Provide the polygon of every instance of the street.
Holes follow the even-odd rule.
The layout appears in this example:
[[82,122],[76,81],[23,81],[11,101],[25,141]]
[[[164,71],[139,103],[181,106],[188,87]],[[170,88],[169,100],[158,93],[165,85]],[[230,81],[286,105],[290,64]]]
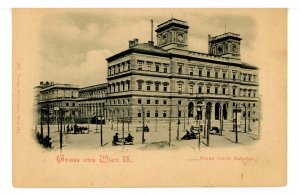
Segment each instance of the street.
[[[125,145],[125,147],[130,148],[146,150],[157,149],[177,149],[186,147],[195,148],[199,148],[199,139],[183,140],[177,140],[177,125],[172,123],[171,130],[171,147],[169,147],[169,128],[168,124],[160,124],[156,129],[153,125],[149,125],[150,132],[144,132],[145,142],[146,143],[142,144],[142,131],[136,132],[136,128],[129,128],[131,134],[134,138],[133,145]],[[79,149],[96,149],[100,147],[100,125],[90,124],[79,124],[79,126],[89,127],[89,133],[81,134],[67,134],[63,133],[63,146],[62,150]],[[238,132],[238,143],[235,143],[236,135],[231,129],[226,129],[222,132],[222,136],[218,135],[210,134],[209,139],[209,147],[215,148],[220,147],[232,147],[248,145],[255,143],[258,139],[258,132],[254,131],[246,133],[242,130]],[[117,132],[119,138],[122,138],[122,124],[114,125],[113,130],[111,124],[103,125],[103,148],[117,148],[121,146],[112,146],[112,138]],[[52,143],[52,150],[60,149],[58,125],[50,125],[50,135]],[[207,147],[207,139],[203,137],[203,132],[202,134],[200,147]],[[180,126],[179,134],[179,138],[183,137],[186,133]],[[124,124],[124,137],[127,137],[128,133],[128,126]],[[47,134],[47,125],[43,125],[43,132],[44,138]],[[40,133],[40,126],[36,126],[36,130]],[[66,130],[67,123],[64,130]]]

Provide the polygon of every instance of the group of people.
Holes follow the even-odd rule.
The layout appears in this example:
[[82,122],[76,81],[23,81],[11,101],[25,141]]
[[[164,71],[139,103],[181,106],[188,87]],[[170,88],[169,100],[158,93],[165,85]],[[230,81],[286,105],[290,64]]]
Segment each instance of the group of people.
[[[133,144],[133,140],[134,138],[129,132],[126,138],[124,138],[124,144]],[[116,133],[113,137],[113,139],[112,144],[114,145],[118,145],[123,142],[121,141],[123,140],[119,140],[121,139],[117,136],[120,134]]]
[[48,135],[45,137],[42,136],[42,133],[41,135],[38,131],[36,135],[37,136],[38,142],[43,145],[43,146],[47,148],[51,148],[52,144],[51,139]]
[[68,123],[67,128],[67,133],[75,133],[73,134],[82,133],[80,134],[84,133],[85,130],[88,130],[88,127],[80,126],[79,127],[76,123],[74,126],[74,129],[72,125],[71,124],[71,128]]
[[186,133],[181,139],[187,140],[192,139],[197,139],[197,136],[193,130],[192,129],[190,133],[187,129],[186,132]]

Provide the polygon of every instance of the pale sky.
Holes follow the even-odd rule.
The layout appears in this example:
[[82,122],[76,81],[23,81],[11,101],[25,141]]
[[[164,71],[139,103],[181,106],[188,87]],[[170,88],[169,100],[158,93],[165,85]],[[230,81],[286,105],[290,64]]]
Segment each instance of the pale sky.
[[[77,84],[81,87],[106,82],[106,73],[107,63],[105,59],[128,48],[128,41],[134,38],[138,38],[140,43],[146,42],[150,39],[151,25],[150,20],[154,19],[154,30],[156,29],[157,25],[168,20],[172,17],[187,21],[189,26],[189,50],[207,53],[208,34],[215,36],[225,32],[225,17],[226,19],[226,32],[231,32],[240,34],[242,38],[241,49],[241,57],[243,61],[254,64],[259,63],[254,57],[257,51],[256,47],[257,43],[257,21],[248,10],[234,10],[218,9],[214,10],[196,9],[132,9],[128,10],[116,9],[105,9],[75,10],[71,9],[65,10],[48,10],[36,19],[40,21],[38,36],[39,46],[38,50],[39,62],[43,80],[48,80],[61,83],[66,83]],[[154,40],[156,45],[156,33],[154,32]]]

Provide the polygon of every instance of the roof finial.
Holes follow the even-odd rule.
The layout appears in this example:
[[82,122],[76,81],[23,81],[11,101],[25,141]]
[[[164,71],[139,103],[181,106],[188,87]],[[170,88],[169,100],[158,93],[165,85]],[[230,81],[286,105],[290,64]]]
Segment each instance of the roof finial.
[[151,42],[153,42],[153,19],[151,19]]

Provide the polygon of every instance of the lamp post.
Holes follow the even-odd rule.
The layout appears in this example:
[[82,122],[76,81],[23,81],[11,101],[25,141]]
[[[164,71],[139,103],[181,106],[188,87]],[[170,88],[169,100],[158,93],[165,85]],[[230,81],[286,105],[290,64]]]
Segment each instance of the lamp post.
[[49,125],[50,121],[50,111],[49,104],[47,104],[47,129],[48,127],[47,131],[48,130],[47,134],[50,139],[50,123]]
[[247,123],[247,109],[246,104],[245,102],[244,107],[245,111],[243,112],[245,113],[244,120],[245,120],[244,123],[244,133],[248,132],[246,131]]
[[[198,119],[199,131],[198,129],[199,134],[198,141],[198,146],[200,150],[201,144],[201,128],[200,124],[202,124],[200,122],[202,114],[201,113],[202,113],[202,110],[203,102],[200,102],[199,105]],[[201,114],[201,116],[199,115]]]
[[235,143],[238,143],[238,122],[237,113],[242,111],[241,110],[240,108],[239,110],[237,103],[236,106],[234,110],[233,109],[234,114],[234,118],[233,122],[234,120],[234,125],[232,125],[236,128],[234,130],[235,132]]
[[128,133],[129,133],[129,129],[130,117],[130,112],[128,107],[128,109],[127,122],[128,129]]
[[96,108],[96,115],[95,119],[97,120],[95,120],[96,126],[96,134],[98,130],[98,116],[100,119],[100,114],[99,107],[101,108],[101,106],[102,105],[98,106],[97,102],[95,106]]
[[248,132],[251,131],[251,123],[250,125],[251,119],[251,109],[249,106],[248,113],[249,113],[248,118]]
[[125,145],[125,143],[124,136],[125,138],[124,133],[124,107],[122,110],[122,135],[123,141],[123,145]]
[[117,118],[117,132],[118,130],[119,115],[119,109],[117,107],[116,112],[117,110],[117,115],[116,120]]
[[100,121],[101,119],[100,128],[100,143],[102,147],[103,145],[103,129],[102,125],[103,121],[103,107],[101,102],[100,107]]
[[237,116],[238,108],[236,103],[236,107],[235,118],[235,129],[236,141],[235,139],[236,143],[238,143],[238,129],[237,120]]
[[170,105],[170,109],[169,122],[169,148],[171,145],[171,122],[172,112],[172,108]]
[[211,104],[210,104],[206,106],[207,108],[206,107],[208,121],[207,124],[207,130],[206,128],[207,132],[207,146],[209,146],[209,140],[210,142],[209,136],[210,132],[209,132],[211,128]]
[[179,104],[177,107],[177,116],[178,114],[177,121],[177,135],[176,139],[179,140],[179,126],[180,122],[179,115]]
[[41,134],[41,138],[43,138],[43,118],[42,105],[40,105],[40,122]]
[[[157,128],[158,118],[158,112],[157,107],[156,105],[155,114],[155,132],[157,132]],[[157,114],[157,115],[156,116],[156,114]]]
[[184,126],[183,124],[184,128],[183,131],[185,131],[185,116],[186,118],[185,113],[186,113],[185,110],[185,105],[183,110],[184,120]]
[[145,141],[144,134],[144,119],[145,115],[144,117],[145,114],[143,104],[142,106],[142,143],[143,145]]
[[114,110],[115,109],[111,108],[112,118],[112,123],[111,130],[113,130],[114,116]]

